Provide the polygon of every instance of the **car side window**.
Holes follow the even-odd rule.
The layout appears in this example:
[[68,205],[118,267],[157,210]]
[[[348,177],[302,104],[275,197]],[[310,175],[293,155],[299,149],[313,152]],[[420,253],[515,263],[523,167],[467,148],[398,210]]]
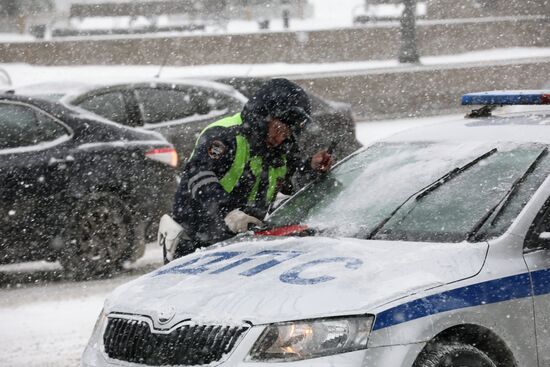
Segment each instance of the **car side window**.
[[550,233],[550,199],[548,199],[543,208],[533,223],[526,238],[525,245],[525,251],[534,251],[540,249],[550,249],[550,240],[550,236],[547,235],[548,238],[542,238],[540,237],[542,233]]
[[65,128],[50,117],[45,114],[41,113],[30,107],[16,104],[0,103],[0,149],[8,149],[32,146],[41,143],[53,141],[69,134]]
[[541,160],[536,168],[527,176],[526,176],[500,213],[498,217],[493,220],[491,225],[486,230],[486,238],[495,238],[504,233],[518,216],[523,208],[529,201],[535,193],[537,188],[541,186],[550,171],[550,156],[547,155]]
[[126,124],[128,119],[126,105],[123,94],[123,92],[115,91],[91,96],[76,104],[80,107],[112,121],[123,124]]
[[242,104],[236,99],[219,92],[214,92],[205,99],[207,103],[209,108],[209,112],[216,111],[224,113],[233,112],[238,112],[242,109]]
[[141,88],[135,90],[135,95],[139,105],[143,118],[144,123],[149,124],[153,124],[180,119],[195,115],[196,106],[192,105],[198,102],[191,89],[167,89]]

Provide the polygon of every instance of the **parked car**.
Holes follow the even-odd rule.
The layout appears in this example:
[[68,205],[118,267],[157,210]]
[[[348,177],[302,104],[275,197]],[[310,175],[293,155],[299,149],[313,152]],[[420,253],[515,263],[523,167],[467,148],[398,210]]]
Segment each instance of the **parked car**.
[[[336,144],[333,154],[336,161],[340,160],[362,147],[361,143],[356,139],[355,132],[355,121],[352,110],[351,105],[326,99],[306,90],[311,100],[312,108],[313,125],[307,127],[305,132],[302,135],[299,143],[305,155],[310,156],[321,149],[331,146],[334,141]],[[251,98],[268,79],[255,77],[225,77],[216,79],[214,81],[232,86],[247,98]]]
[[374,144],[342,161],[324,178],[305,187],[271,215],[266,228],[218,244],[176,260],[151,273],[118,288],[108,298],[83,356],[83,366],[131,365],[324,366],[355,366],[430,367],[435,366],[534,367],[549,359],[550,281],[550,110],[491,115],[495,105],[523,102],[550,104],[550,93],[502,93],[466,95],[464,103],[482,104],[469,118],[406,131]]
[[[159,80],[103,85],[92,85],[80,83],[43,83],[11,89],[17,94],[34,95],[59,100],[64,103],[80,107],[108,119],[128,126],[139,127],[158,132],[174,145],[182,163],[188,158],[201,131],[209,124],[221,118],[241,111],[245,103],[266,80],[259,78],[228,78],[217,81],[191,80],[165,81]],[[312,155],[319,150],[330,146],[334,140],[338,143],[334,149],[334,156],[338,161],[362,146],[355,138],[355,125],[352,115],[351,107],[347,104],[324,100],[309,92],[312,101],[314,125],[308,126],[299,143],[305,155]]]
[[223,84],[207,81],[168,81],[154,80],[141,82],[115,83],[104,85],[95,85],[75,82],[69,83],[59,83],[53,82],[30,85],[12,89],[15,94],[31,95],[57,100],[66,104],[76,106],[123,125],[142,128],[160,133],[177,149],[181,163],[188,158],[201,131],[212,122],[240,111],[247,99],[231,87]]
[[175,187],[175,169],[177,157],[174,147],[157,133],[125,127],[106,120],[100,120],[91,113],[69,109],[59,103],[22,96],[0,95],[0,260],[1,264],[38,260],[58,260],[69,274],[79,278],[111,272],[121,268],[123,261],[137,259],[143,252],[147,233],[154,229],[161,215],[170,207]]

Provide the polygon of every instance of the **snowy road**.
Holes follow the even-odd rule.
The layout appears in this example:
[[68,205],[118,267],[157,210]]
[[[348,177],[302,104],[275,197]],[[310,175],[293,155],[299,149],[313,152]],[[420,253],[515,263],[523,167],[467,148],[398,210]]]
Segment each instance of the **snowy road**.
[[[0,266],[0,362],[0,366],[54,366],[59,367],[78,366],[81,354],[93,327],[96,317],[100,312],[106,295],[117,286],[129,281],[139,275],[152,270],[161,264],[161,249],[151,244],[143,258],[124,273],[113,279],[82,282],[59,281],[58,276],[60,267],[56,264],[50,264],[39,262],[21,265]],[[20,282],[16,287],[7,287],[7,283]]]
[[[124,273],[113,279],[84,282],[71,282],[58,280],[59,266],[55,264],[36,263],[21,265],[0,266],[0,366],[5,367],[19,366],[62,367],[79,365],[80,356],[91,332],[96,318],[101,309],[105,296],[117,286],[130,280],[141,274],[151,270],[161,264],[161,250],[152,244],[148,248],[144,257]],[[357,124],[357,135],[362,144],[369,144],[386,136],[408,128],[456,119],[460,117],[455,115],[415,119],[370,122]],[[14,282],[19,283],[16,287],[7,285]]]

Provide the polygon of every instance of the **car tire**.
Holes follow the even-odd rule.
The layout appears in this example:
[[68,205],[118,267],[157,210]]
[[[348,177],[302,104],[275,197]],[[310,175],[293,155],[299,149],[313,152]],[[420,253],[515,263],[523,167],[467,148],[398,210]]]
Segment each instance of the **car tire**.
[[129,253],[133,248],[133,240],[131,223],[128,211],[123,201],[111,193],[93,193],[79,200],[68,219],[64,235],[64,241],[65,245],[59,259],[68,278],[79,280],[109,276],[121,269],[124,261],[130,257]]
[[414,364],[414,367],[496,367],[496,365],[485,353],[473,346],[461,343],[435,343],[437,344],[428,345],[423,351]]

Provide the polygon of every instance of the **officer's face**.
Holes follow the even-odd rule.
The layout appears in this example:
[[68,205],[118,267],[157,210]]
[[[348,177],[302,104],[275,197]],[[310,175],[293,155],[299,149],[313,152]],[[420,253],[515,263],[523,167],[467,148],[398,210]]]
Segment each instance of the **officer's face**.
[[280,145],[287,139],[291,136],[291,131],[288,125],[284,124],[284,123],[277,119],[273,119],[268,122],[268,129],[266,141],[268,147],[272,148],[276,147]]

